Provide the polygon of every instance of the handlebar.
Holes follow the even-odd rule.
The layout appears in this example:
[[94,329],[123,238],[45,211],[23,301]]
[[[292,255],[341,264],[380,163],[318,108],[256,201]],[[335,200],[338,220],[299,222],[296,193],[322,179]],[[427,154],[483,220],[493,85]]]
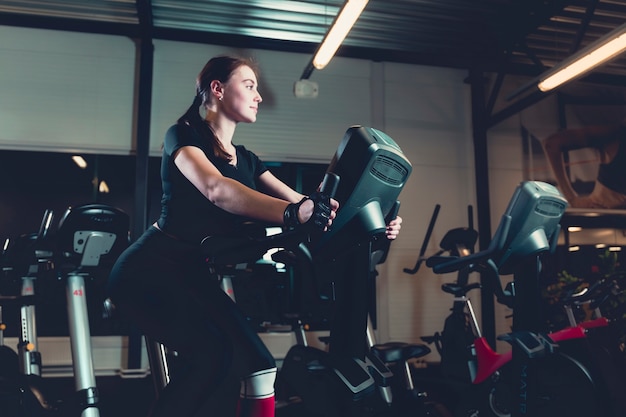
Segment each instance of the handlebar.
[[[613,279],[603,278],[592,283],[587,287],[577,293],[573,293],[568,291],[561,302],[564,306],[575,304],[589,303],[589,308],[593,310],[599,307],[612,297],[623,292],[617,283]],[[574,283],[580,285],[581,282]]]
[[24,234],[14,239],[7,239],[4,244],[3,250],[2,269],[14,276],[24,277],[25,276],[33,276],[40,272],[40,268],[46,269],[51,267],[51,259],[53,255],[49,242],[47,240],[53,218],[53,211],[48,209],[44,212],[38,233]]
[[48,235],[50,228],[54,215],[53,211],[49,209],[47,209],[44,213],[40,227],[37,235],[37,239],[45,239]]
[[206,262],[212,264],[235,264],[249,262],[254,262],[260,259],[268,250],[276,248],[287,248],[300,251],[307,257],[311,257],[310,253],[303,243],[309,243],[309,238],[308,233],[297,229],[283,232],[279,234],[261,237],[243,236],[230,237],[228,236],[211,236],[204,239],[201,243],[202,250],[205,257]]
[[463,268],[469,267],[474,264],[483,263],[496,254],[503,248],[511,222],[511,217],[507,215],[503,215],[501,222],[488,248],[482,251],[460,257],[452,256],[436,256],[432,257],[427,260],[427,265],[432,268],[435,273],[439,274],[453,272],[457,271]]
[[513,298],[514,294],[503,289],[498,266],[494,259],[496,259],[505,246],[510,228],[512,217],[504,214],[491,242],[487,249],[470,255],[461,257],[441,256],[436,256],[428,259],[427,265],[432,267],[433,271],[438,274],[445,273],[454,272],[467,267],[469,272],[480,271],[486,271],[493,282],[494,295],[499,303],[505,305],[510,308],[513,308]]

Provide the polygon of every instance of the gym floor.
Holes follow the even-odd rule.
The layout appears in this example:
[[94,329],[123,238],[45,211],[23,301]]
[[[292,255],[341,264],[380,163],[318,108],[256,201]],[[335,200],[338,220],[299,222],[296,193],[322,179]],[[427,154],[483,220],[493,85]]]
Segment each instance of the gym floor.
[[[147,415],[150,406],[154,398],[154,389],[151,377],[131,378],[122,378],[114,376],[96,377],[96,383],[99,393],[99,403],[100,417],[142,417]],[[41,389],[49,403],[53,404],[60,399],[70,399],[75,395],[74,382],[73,378],[54,377],[43,379]],[[0,390],[0,398],[3,404],[0,414],[4,417],[19,417],[23,415],[18,405],[19,391],[2,386]],[[42,413],[39,408],[35,408],[25,414],[29,417],[42,417],[46,416],[53,417],[73,417],[74,414],[63,408],[57,413]]]
[[[116,376],[104,376],[95,378],[99,393],[99,403],[100,417],[143,417],[147,415],[155,394],[152,378],[148,375],[147,377],[123,378]],[[75,395],[74,382],[73,378],[67,377],[49,377],[42,380],[41,390],[52,404],[55,399],[66,399],[71,398]],[[0,401],[3,405],[0,413],[1,417],[19,417],[23,415],[16,404],[19,393],[11,391],[0,383]],[[64,409],[59,413],[44,413],[35,409],[26,413],[26,417],[75,417],[75,414]],[[292,416],[292,413],[282,413],[283,416]],[[436,397],[432,400],[440,401],[442,399]],[[297,407],[293,417],[297,417]]]
[[[96,382],[100,395],[100,417],[125,417],[127,416],[140,417],[146,416],[154,398],[154,390],[152,378],[149,376],[138,378],[102,377],[98,377]],[[74,381],[72,378],[64,379],[64,384],[67,388],[67,392],[71,395],[74,387]]]

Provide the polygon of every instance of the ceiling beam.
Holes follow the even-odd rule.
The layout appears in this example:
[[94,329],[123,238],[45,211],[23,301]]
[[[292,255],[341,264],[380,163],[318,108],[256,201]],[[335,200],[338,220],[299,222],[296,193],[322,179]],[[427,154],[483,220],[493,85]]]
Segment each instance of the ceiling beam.
[[76,32],[98,34],[125,36],[133,38],[139,36],[139,26],[136,24],[114,22],[92,21],[54,17],[50,17],[0,12],[0,25],[18,27]]
[[584,18],[582,19],[581,24],[572,43],[571,47],[569,51],[569,55],[574,54],[580,47],[582,41],[593,16],[594,16],[595,10],[599,0],[593,0],[586,9]]

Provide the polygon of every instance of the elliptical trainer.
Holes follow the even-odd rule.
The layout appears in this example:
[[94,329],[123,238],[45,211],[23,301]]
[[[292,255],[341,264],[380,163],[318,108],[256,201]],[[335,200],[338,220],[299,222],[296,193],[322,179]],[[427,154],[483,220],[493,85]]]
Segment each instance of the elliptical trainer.
[[[224,266],[258,261],[268,249],[282,248],[303,262],[304,279],[315,279],[320,270],[331,271],[337,279],[334,318],[331,323],[330,345],[328,352],[313,348],[296,345],[289,352],[278,375],[277,393],[286,385],[290,394],[299,397],[297,415],[344,416],[364,416],[373,411],[372,404],[388,411],[393,399],[382,395],[372,395],[384,391],[392,374],[380,360],[369,353],[366,340],[370,267],[373,240],[384,238],[387,217],[397,203],[397,198],[412,170],[411,165],[395,142],[383,132],[363,126],[353,126],[347,130],[327,170],[322,190],[339,201],[340,207],[330,231],[322,234],[310,234],[306,231],[296,229],[265,237],[225,237],[215,236],[205,239],[202,245],[208,264],[219,271]],[[156,375],[167,374],[158,370],[168,363],[157,351],[158,363],[150,363]],[[277,409],[277,414],[290,412],[284,409]]]

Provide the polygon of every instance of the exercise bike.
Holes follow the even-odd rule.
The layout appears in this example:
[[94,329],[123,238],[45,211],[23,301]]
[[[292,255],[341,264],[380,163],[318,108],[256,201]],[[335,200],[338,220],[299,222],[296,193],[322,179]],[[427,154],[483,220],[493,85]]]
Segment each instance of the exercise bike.
[[[473,384],[489,384],[489,410],[496,416],[522,416],[545,417],[557,415],[579,416],[594,415],[611,415],[606,389],[594,379],[598,375],[589,363],[584,363],[572,355],[568,345],[572,341],[585,339],[586,329],[580,325],[549,333],[543,331],[542,320],[539,308],[539,292],[537,279],[541,268],[540,256],[548,253],[555,248],[560,228],[559,222],[567,204],[555,188],[545,183],[531,181],[520,184],[513,196],[490,245],[486,250],[462,258],[444,257],[434,258],[429,262],[436,274],[457,271],[463,268],[484,272],[498,284],[494,285],[497,300],[513,307],[513,332],[499,337],[513,345],[510,352],[499,354],[493,351],[483,338],[478,337],[473,346],[476,367],[472,377]],[[508,290],[503,290],[499,280],[500,274],[514,274],[514,280]]]
[[[52,212],[47,211],[38,234],[21,239],[31,241],[26,245],[17,245],[13,250],[17,252],[7,268],[20,275],[22,282],[21,294],[5,301],[20,305],[20,330],[18,348],[20,370],[13,382],[16,392],[23,397],[18,401],[21,415],[27,417],[57,413],[64,416],[99,417],[99,396],[94,372],[87,301],[86,280],[92,279],[101,269],[108,269],[129,243],[129,218],[127,214],[113,207],[97,204],[87,204],[68,208],[59,222],[56,230],[51,232]],[[75,390],[74,398],[69,401],[50,402],[37,386],[41,380],[41,356],[37,348],[37,325],[35,317],[36,301],[35,280],[50,278],[44,271],[65,283],[67,311]]]
[[[485,395],[481,387],[472,384],[468,362],[472,356],[470,347],[477,335],[482,336],[471,301],[467,296],[468,291],[481,288],[481,283],[469,283],[470,271],[467,267],[458,271],[455,282],[442,284],[441,289],[445,292],[454,296],[450,314],[445,319],[443,329],[431,335],[421,337],[422,341],[435,347],[441,358],[435,372],[422,376],[421,382],[435,392],[445,392],[445,405],[452,410],[455,416],[476,416],[485,414],[481,400]],[[425,261],[428,266],[430,256],[436,259],[442,255],[457,257],[467,256],[473,253],[479,234],[473,227],[473,209],[471,205],[467,207],[468,226],[450,229],[444,235],[439,244],[439,249],[433,254],[427,255],[426,250],[441,207],[438,203],[434,209],[415,266],[403,270],[406,274],[415,275]]]
[[[340,201],[340,208],[331,230],[323,234],[309,235],[296,230],[284,232],[254,243],[262,253],[271,247],[284,247],[298,259],[301,280],[313,280],[322,276],[330,276],[334,284],[334,317],[331,321],[330,341],[327,351],[296,344],[287,353],[277,379],[277,395],[297,399],[298,415],[342,416],[363,415],[377,407],[388,408],[393,401],[389,392],[389,380],[393,374],[380,360],[369,352],[366,339],[370,266],[373,240],[385,235],[386,217],[396,205],[397,198],[412,168],[393,140],[383,133],[370,128],[356,126],[348,129],[327,171],[322,190]],[[229,259],[229,253],[239,257],[246,245],[236,244],[237,250],[226,250],[211,257],[219,263],[236,263],[242,259]],[[291,406],[277,409],[277,414],[292,413]],[[326,190],[329,182],[337,184],[335,193]]]
[[[0,309],[8,307],[19,309],[19,341],[15,350],[5,344],[4,339],[0,337],[0,349],[2,349],[0,383],[3,393],[3,409],[18,415],[36,416],[58,412],[59,408],[57,403],[49,399],[44,386],[41,373],[42,369],[41,356],[38,346],[37,335],[36,305],[37,297],[35,290],[38,280],[50,279],[53,262],[51,249],[47,240],[53,216],[52,211],[46,209],[38,232],[22,235],[14,239],[6,239],[3,251],[2,269],[4,282],[11,281],[19,286],[19,294],[0,294]],[[4,332],[7,324],[3,323],[0,331]]]

